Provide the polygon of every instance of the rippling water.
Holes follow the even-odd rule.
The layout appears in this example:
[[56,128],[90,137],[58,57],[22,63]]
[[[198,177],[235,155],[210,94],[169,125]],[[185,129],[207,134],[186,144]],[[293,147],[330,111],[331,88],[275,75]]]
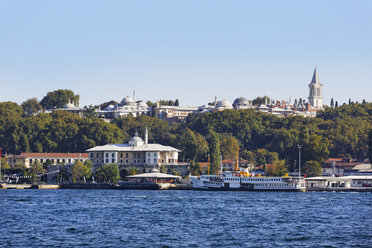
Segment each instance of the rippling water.
[[315,192],[301,193],[279,192],[215,192],[193,191],[134,191],[92,190],[0,190],[0,246],[7,247],[157,247],[309,247],[372,247],[372,193],[343,193]]

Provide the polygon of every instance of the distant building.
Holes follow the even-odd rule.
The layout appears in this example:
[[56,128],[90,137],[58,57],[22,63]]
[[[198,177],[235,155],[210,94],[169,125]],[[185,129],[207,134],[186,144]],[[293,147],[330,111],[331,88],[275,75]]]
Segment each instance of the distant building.
[[178,162],[178,156],[179,150],[170,146],[166,146],[159,144],[148,144],[148,132],[146,126],[145,141],[140,137],[139,138],[137,131],[127,144],[109,144],[101,146],[98,146],[88,149],[89,157],[92,161],[94,166],[98,167],[108,163],[117,163],[121,172],[121,176],[128,176],[130,167],[134,167],[138,169],[143,173],[149,172],[151,169],[156,168],[159,170],[161,166],[165,166],[167,173],[171,172],[174,170],[178,171],[181,175],[187,174],[188,166],[187,164]]
[[30,167],[32,163],[36,161],[42,163],[46,163],[48,159],[52,165],[63,164],[67,165],[76,163],[74,162],[78,160],[82,162],[86,162],[84,161],[88,159],[88,153],[21,153],[20,157],[24,157],[24,165],[29,168]]
[[323,85],[321,84],[319,80],[318,75],[316,68],[315,68],[312,80],[310,84],[309,85],[309,101],[311,108],[318,109],[323,109],[323,102],[322,89]]
[[176,122],[185,122],[188,115],[196,113],[198,109],[198,107],[173,106],[161,105],[160,105],[158,101],[157,104],[155,108],[154,109],[155,115],[159,118],[164,120],[168,120]]
[[69,100],[70,101],[66,104],[65,104],[63,108],[58,108],[50,110],[47,112],[52,111],[50,112],[60,111],[64,111],[77,114],[81,117],[83,117],[83,113],[84,113],[83,109],[80,108],[75,105],[75,103],[73,103]]
[[148,106],[145,102],[141,101],[136,102],[133,97],[127,96],[119,103],[121,104],[113,105],[109,105],[104,109],[103,110],[99,109],[95,111],[98,116],[101,117],[108,119],[114,119],[121,117],[125,117],[131,114],[132,116],[137,117],[143,115],[151,116],[152,112],[152,108]]

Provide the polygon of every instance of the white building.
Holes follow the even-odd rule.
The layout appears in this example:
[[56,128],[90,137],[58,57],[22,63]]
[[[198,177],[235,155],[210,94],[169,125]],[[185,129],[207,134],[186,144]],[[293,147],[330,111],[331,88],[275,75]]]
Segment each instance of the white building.
[[159,144],[148,144],[148,133],[146,127],[145,141],[140,137],[139,137],[137,131],[135,136],[130,139],[129,143],[125,144],[109,144],[102,146],[98,146],[88,149],[89,157],[92,161],[94,165],[98,166],[109,163],[117,163],[121,167],[127,167],[131,166],[138,167],[143,167],[149,170],[155,167],[157,168],[161,165],[178,165],[178,156],[179,150],[170,146],[166,146]]
[[158,101],[156,107],[154,110],[155,113],[158,118],[165,120],[170,120],[178,122],[185,122],[188,115],[196,113],[199,107],[177,106],[159,105]]
[[312,80],[310,84],[309,85],[309,97],[308,97],[311,108],[319,109],[323,109],[323,102],[322,89],[323,85],[321,84],[319,80],[318,75],[316,68],[315,68]]
[[135,117],[137,117],[141,115],[146,115],[150,116],[152,112],[152,108],[148,106],[145,102],[141,101],[137,102],[131,97],[130,96],[126,96],[120,103],[121,104],[113,105],[109,105],[104,109],[103,110],[99,109],[95,111],[98,116],[102,116],[108,119],[118,118],[123,116],[125,117],[129,115],[130,114],[134,116]]

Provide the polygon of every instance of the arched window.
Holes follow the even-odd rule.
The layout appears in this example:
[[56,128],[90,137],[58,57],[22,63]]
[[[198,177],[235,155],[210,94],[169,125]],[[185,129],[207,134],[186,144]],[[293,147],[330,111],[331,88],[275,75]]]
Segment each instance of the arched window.
[[317,96],[320,96],[320,88],[317,88]]

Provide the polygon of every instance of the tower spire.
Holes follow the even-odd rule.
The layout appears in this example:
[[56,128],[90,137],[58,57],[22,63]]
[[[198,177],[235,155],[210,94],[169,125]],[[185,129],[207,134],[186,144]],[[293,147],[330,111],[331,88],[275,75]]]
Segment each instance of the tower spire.
[[314,84],[319,84],[320,83],[319,80],[317,71],[316,67],[315,67],[311,83]]

